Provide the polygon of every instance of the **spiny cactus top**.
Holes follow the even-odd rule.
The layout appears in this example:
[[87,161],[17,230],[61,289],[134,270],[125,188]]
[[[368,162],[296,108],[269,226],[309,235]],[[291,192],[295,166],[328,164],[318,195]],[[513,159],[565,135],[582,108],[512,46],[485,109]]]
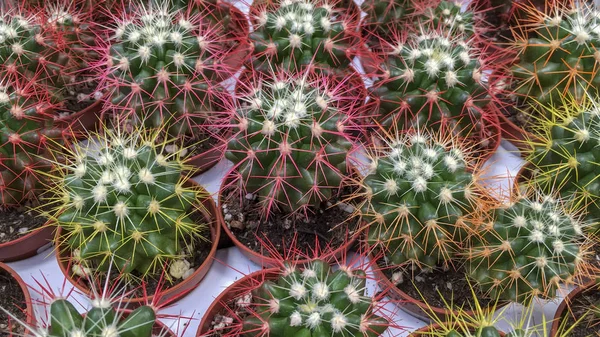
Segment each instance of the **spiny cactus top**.
[[555,109],[550,109],[551,113],[550,117],[539,116],[538,127],[533,128],[533,138],[527,141],[531,146],[527,159],[534,167],[534,182],[548,192],[554,188],[559,188],[560,193],[563,198],[574,197],[574,202],[578,205],[587,209],[589,222],[597,222],[600,218],[600,106],[595,102],[588,100],[582,103],[563,100],[563,106]]
[[65,299],[56,299],[51,303],[47,333],[40,335],[51,337],[101,336],[138,337],[152,337],[153,328],[156,320],[156,315],[153,309],[149,306],[142,306],[136,309],[124,316],[123,312],[117,312],[110,302],[106,301],[92,301],[93,307],[84,315],[80,314],[71,302]]
[[592,6],[583,1],[577,1],[575,7],[565,6],[556,6],[550,13],[544,13],[534,7],[527,9],[528,17],[524,19],[528,23],[521,27],[516,27],[513,32],[516,37],[513,43],[513,48],[519,58],[518,62],[512,67],[512,74],[514,78],[512,86],[517,101],[523,103],[526,108],[531,104],[539,103],[545,105],[560,102],[560,96],[569,93],[576,97],[582,97],[586,92],[597,95],[600,82],[600,75],[598,71],[600,63],[600,53],[597,49],[600,45],[600,24],[598,11],[594,10]]
[[[180,175],[185,168],[178,154],[165,155],[164,144],[156,144],[159,131],[136,130],[133,134],[125,136],[122,130],[107,130],[98,136],[98,140],[85,146],[78,145],[67,153],[68,164],[57,169],[52,178],[54,185],[54,204],[56,208],[55,221],[65,232],[66,242],[73,252],[77,270],[88,267],[106,271],[112,262],[124,275],[136,271],[142,276],[159,274],[167,264],[186,257],[194,243],[206,229],[206,225],[198,223],[191,218],[203,193],[189,184],[189,177]],[[170,274],[176,278],[182,275]]]
[[436,6],[430,6],[426,8],[416,24],[421,26],[421,22],[429,24],[436,28],[445,30],[468,38],[474,34],[474,12],[470,10],[462,11],[462,5],[460,2],[448,1],[443,0]]
[[166,1],[160,1],[160,5],[146,7],[137,5],[135,10],[124,19],[118,19],[106,57],[107,64],[105,76],[105,86],[112,91],[111,106],[119,112],[121,118],[128,118],[154,128],[163,127],[173,136],[184,135],[193,135],[208,116],[222,115],[226,118],[227,94],[220,87],[210,84],[210,80],[219,79],[232,74],[225,61],[230,51],[225,37],[217,35],[213,29],[205,24],[200,14],[187,14],[182,10],[171,11]]
[[402,26],[406,25],[408,18],[415,9],[413,3],[415,1],[405,0],[384,1],[372,0],[366,0],[361,4],[361,8],[366,14],[361,27],[363,36],[367,36],[369,44],[374,47],[379,39],[385,39],[393,36],[400,31]]
[[521,302],[526,302],[537,296],[554,297],[557,289],[562,282],[573,282],[574,274],[582,267],[584,253],[581,245],[583,240],[582,225],[574,216],[563,210],[560,202],[548,196],[521,197],[509,206],[495,210],[490,221],[479,228],[473,238],[473,242],[467,254],[469,274],[478,284],[481,289],[489,293],[492,298]]
[[468,217],[473,211],[478,198],[473,174],[469,173],[469,165],[461,148],[455,145],[438,141],[424,134],[411,133],[384,140],[388,143],[371,160],[371,173],[365,177],[363,182],[366,200],[362,206],[361,215],[369,224],[368,243],[384,251],[388,264],[404,266],[408,264],[422,268],[432,268],[442,264],[446,266],[450,265],[466,232]]
[[325,261],[313,260],[302,270],[288,266],[276,280],[266,281],[252,293],[252,303],[254,314],[244,319],[242,335],[248,337],[268,335],[272,337],[295,336],[299,337],[314,336],[358,336],[373,337],[381,335],[387,328],[389,324],[387,320],[373,313],[375,305],[374,299],[366,294],[366,274],[363,270],[344,267],[333,272]]
[[427,126],[437,129],[461,131],[462,135],[486,139],[490,136],[484,108],[490,101],[489,92],[481,77],[486,65],[468,40],[454,37],[444,31],[432,30],[403,40],[389,42],[389,56],[383,66],[385,77],[374,83],[373,95],[377,104],[376,119],[386,127],[396,124],[400,127]]
[[[483,325],[478,327],[471,327],[466,324],[465,325],[457,328],[453,328],[449,326],[445,326],[441,327],[433,328],[423,332],[418,331],[413,333],[410,337],[469,337],[473,336],[484,337],[501,337],[501,333],[496,327],[492,326]],[[518,337],[516,336],[508,335],[511,337]]]
[[15,206],[23,204],[26,200],[34,200],[43,190],[42,180],[46,178],[38,171],[46,171],[50,169],[52,157],[47,150],[48,143],[53,142],[63,143],[67,136],[61,129],[54,125],[52,107],[47,98],[37,93],[31,88],[7,87],[0,85],[0,201],[3,206]]
[[272,65],[279,65],[288,70],[300,70],[307,66],[317,65],[344,69],[350,65],[353,51],[360,46],[356,25],[352,19],[344,15],[343,10],[335,8],[326,2],[305,0],[283,0],[278,2],[278,7],[271,11],[266,7],[257,9],[257,21],[254,32],[249,35],[254,47],[252,61],[254,68],[263,71],[271,70]]
[[354,111],[350,108],[340,109],[340,102],[345,99],[338,96],[337,88],[328,87],[329,82],[321,77],[313,78],[305,74],[297,75],[284,74],[283,78],[276,75],[258,81],[257,86],[249,89],[247,97],[241,102],[237,112],[236,121],[239,131],[229,142],[226,157],[234,163],[243,185],[244,193],[255,193],[261,202],[266,218],[273,211],[277,209],[289,212],[305,211],[309,208],[319,208],[323,202],[331,199],[333,191],[338,188],[347,177],[349,152],[352,148],[352,139],[349,132]]

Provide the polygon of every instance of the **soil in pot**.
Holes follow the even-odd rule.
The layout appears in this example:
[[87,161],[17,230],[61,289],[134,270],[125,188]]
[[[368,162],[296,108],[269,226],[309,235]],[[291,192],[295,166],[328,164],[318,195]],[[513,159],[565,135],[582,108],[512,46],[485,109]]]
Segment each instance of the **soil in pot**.
[[64,106],[58,110],[59,116],[64,117],[84,110],[96,102],[96,100],[102,98],[95,95],[98,88],[99,82],[88,75],[86,76],[80,76],[76,78],[74,84],[69,86],[67,90],[64,93]]
[[[26,300],[22,290],[19,284],[7,271],[0,269],[0,294],[5,294],[0,297],[0,307],[7,309],[10,312],[22,321],[26,321],[27,318],[25,313],[21,309],[24,305]],[[8,331],[12,332],[14,336],[23,336],[25,332],[25,328],[11,317],[2,311],[0,311],[0,336],[11,335],[6,332]]]
[[567,321],[566,327],[570,327],[574,326],[576,321],[585,315],[591,308],[596,308],[595,312],[590,313],[570,332],[569,337],[588,337],[597,336],[600,331],[600,291],[597,286],[593,286],[573,298],[566,312],[566,317],[564,315],[560,322],[563,323],[565,318]]
[[445,308],[451,303],[458,308],[462,307],[466,310],[476,310],[472,307],[475,302],[473,297],[472,288],[477,296],[477,300],[482,307],[487,307],[494,304],[485,294],[472,284],[470,286],[464,271],[451,269],[446,271],[439,269],[435,269],[430,272],[414,272],[414,276],[410,274],[412,271],[397,271],[380,265],[385,276],[392,280],[401,279],[403,282],[397,283],[396,287],[414,299],[428,304],[432,307],[441,308]]
[[16,208],[9,208],[0,210],[0,245],[17,239],[28,234],[32,231],[43,226],[47,221],[44,217],[40,216],[39,212],[30,208],[35,205],[28,203],[24,205]]
[[[268,221],[263,220],[264,215],[255,195],[248,194],[240,199],[238,190],[229,187],[223,193],[224,202],[221,208],[223,212],[225,223],[240,242],[255,252],[265,255],[264,245],[258,240],[257,236],[266,242],[269,246],[269,250],[273,249],[283,257],[290,253],[290,245],[295,238],[294,247],[308,247],[303,251],[309,253],[311,248],[315,248],[315,239],[317,239],[321,251],[338,248],[348,241],[358,228],[359,218],[351,219],[354,208],[350,205],[340,202],[345,199],[342,195],[350,195],[351,191],[347,189],[336,199],[324,203],[319,211],[314,213],[294,215],[284,212],[274,211]],[[338,195],[334,190],[333,195]]]

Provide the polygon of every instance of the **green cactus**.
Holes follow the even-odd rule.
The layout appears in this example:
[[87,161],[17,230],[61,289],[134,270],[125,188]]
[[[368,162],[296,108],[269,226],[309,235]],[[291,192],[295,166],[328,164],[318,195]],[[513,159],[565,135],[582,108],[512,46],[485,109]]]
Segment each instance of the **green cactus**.
[[[429,330],[423,331],[417,331],[410,336],[412,337],[470,337],[474,336],[481,337],[502,337],[501,333],[496,327],[483,324],[481,326],[473,327],[468,326],[468,324],[463,325],[465,326],[460,326],[455,329],[450,326],[451,325],[440,327],[430,326]],[[511,335],[507,335],[510,337],[515,337],[517,336]]]
[[237,111],[236,124],[239,131],[229,142],[226,157],[234,163],[237,171],[240,175],[244,193],[255,193],[264,209],[263,214],[267,217],[276,209],[291,212],[305,211],[320,208],[323,202],[331,199],[335,189],[339,189],[348,176],[348,164],[349,152],[353,149],[352,138],[349,132],[356,111],[340,108],[340,104],[346,99],[336,88],[329,88],[322,77],[312,78],[305,74],[285,75],[283,79],[275,75],[257,79]]
[[312,260],[302,271],[288,265],[277,280],[268,280],[252,292],[253,314],[244,319],[243,324],[242,336],[248,337],[268,335],[272,337],[295,336],[301,337],[316,336],[330,336],[334,337],[353,336],[375,337],[381,335],[387,328],[389,324],[387,320],[374,314],[375,300],[366,294],[366,274],[364,270],[345,267],[332,271],[327,263],[321,260]]
[[584,255],[582,225],[573,215],[564,210],[560,202],[547,195],[537,197],[520,197],[508,206],[492,210],[490,222],[476,229],[471,246],[466,254],[468,274],[475,280],[480,288],[494,298],[524,303],[530,301],[534,296],[554,297],[560,284],[573,282],[576,274],[584,264]]
[[426,7],[416,24],[418,29],[424,23],[436,28],[451,32],[456,35],[460,35],[466,38],[473,36],[475,32],[474,25],[474,12],[470,10],[463,11],[461,2],[447,1],[441,1],[436,7],[430,6]]
[[333,7],[329,4],[305,0],[293,0],[289,1],[280,1],[274,10],[265,4],[260,6],[255,10],[256,20],[254,31],[250,35],[250,39],[254,46],[254,50],[251,59],[254,69],[262,71],[270,71],[273,66],[279,66],[290,71],[296,71],[317,65],[326,68],[347,69],[351,63],[353,55],[361,45],[354,19],[345,15],[343,9]]
[[198,133],[206,130],[205,127],[219,127],[226,123],[230,116],[227,110],[230,106],[230,98],[225,89],[210,82],[230,76],[232,71],[226,63],[229,45],[226,38],[218,35],[210,25],[204,24],[201,17],[181,10],[173,10],[168,5],[168,1],[160,1],[159,5],[146,7],[139,4],[127,19],[118,19],[110,42],[110,48],[105,50],[109,66],[105,68],[105,86],[112,91],[112,97],[106,108],[117,113],[119,119],[152,128],[164,127],[170,136],[198,137]]
[[406,23],[411,14],[415,9],[412,1],[408,0],[380,1],[374,0],[365,0],[361,5],[362,11],[366,13],[361,26],[362,35],[367,38],[367,42],[370,47],[376,47],[382,39],[388,39],[400,33],[401,29]]
[[493,120],[486,108],[491,99],[487,85],[482,79],[482,73],[487,69],[470,40],[466,40],[461,37],[456,38],[450,33],[443,30],[429,30],[425,29],[419,36],[412,35],[407,39],[391,42],[389,55],[383,66],[384,76],[375,82],[372,91],[375,104],[375,119],[386,128],[396,124],[401,128],[416,127],[424,127],[448,131],[455,131],[466,137],[484,142],[484,147],[495,132]]
[[470,215],[475,211],[476,204],[481,202],[476,183],[476,175],[470,172],[471,168],[467,157],[459,145],[439,140],[425,134],[409,133],[385,140],[387,144],[371,158],[371,171],[363,180],[365,201],[360,210],[362,217],[369,223],[368,242],[371,246],[383,251],[387,265],[408,266],[424,269],[451,265],[467,233]]
[[22,205],[29,200],[36,200],[44,189],[45,176],[36,171],[49,171],[53,158],[46,148],[49,142],[63,143],[69,136],[59,127],[54,124],[52,106],[45,97],[38,95],[34,88],[5,87],[0,85],[0,202],[5,207]]
[[551,12],[546,13],[532,6],[527,10],[520,26],[513,27],[513,35],[512,48],[518,58],[518,62],[511,68],[513,78],[511,86],[511,91],[516,101],[526,109],[531,105],[549,105],[559,103],[560,97],[569,94],[576,98],[580,98],[587,94],[597,95],[600,82],[599,64],[600,60],[600,52],[596,50],[600,43],[598,12],[592,6],[581,1],[571,6],[554,6]]
[[59,167],[52,175],[52,186],[50,202],[54,204],[56,212],[50,216],[64,232],[64,244],[70,248],[75,264],[72,270],[78,274],[90,268],[105,272],[113,264],[121,274],[144,277],[159,274],[165,267],[170,267],[168,278],[181,278],[185,272],[179,271],[183,261],[192,250],[195,243],[207,229],[207,225],[195,222],[191,214],[199,210],[199,200],[205,196],[201,190],[189,184],[190,176],[181,173],[190,169],[180,157],[180,152],[169,155],[164,154],[167,143],[157,143],[161,130],[141,130],[127,135],[121,130],[107,130],[95,136],[98,140],[90,142],[86,145],[77,145],[66,153],[68,164]]

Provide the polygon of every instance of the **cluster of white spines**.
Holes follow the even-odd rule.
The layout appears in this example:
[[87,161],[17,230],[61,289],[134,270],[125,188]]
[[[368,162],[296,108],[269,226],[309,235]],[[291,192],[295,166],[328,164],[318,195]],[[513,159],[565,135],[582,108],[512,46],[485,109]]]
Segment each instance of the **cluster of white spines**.
[[[0,17],[0,46],[10,40],[18,40],[10,46],[11,53],[18,56],[22,55],[26,52],[25,45],[28,41],[19,41],[23,38],[21,35],[22,31],[30,29],[37,19],[34,15],[26,17],[21,15],[12,16],[8,13],[6,13]],[[39,33],[34,37],[37,42],[42,42],[43,39]]]
[[[552,27],[560,27],[564,20],[567,20],[571,29],[570,33],[574,36],[574,41],[579,45],[587,45],[593,40],[600,38],[600,11],[596,10],[594,6],[583,2],[578,2],[572,8],[557,8],[554,14],[546,17],[543,24]],[[558,46],[561,44],[558,36],[556,40],[548,42],[553,42]],[[600,56],[595,58],[599,61]]]
[[[465,32],[466,28],[464,17],[459,13],[453,16],[450,9],[447,8],[441,11],[443,25],[450,28],[451,30],[456,29],[461,33]],[[436,13],[434,8],[429,7],[428,10],[428,15],[431,19],[435,18]],[[454,6],[462,7],[460,2],[453,2]]]
[[[323,279],[319,279],[315,271],[311,269],[311,266],[307,266],[301,274],[299,278],[294,278],[289,285],[289,296],[298,301],[298,305],[296,309],[290,316],[290,326],[304,326],[310,329],[314,329],[321,324],[330,324],[331,328],[334,333],[340,333],[346,330],[350,323],[348,319],[347,315],[352,313],[341,310],[332,305],[329,301],[330,297],[335,294],[327,280],[329,275],[325,275]],[[345,293],[348,299],[352,304],[356,304],[367,301],[372,302],[370,298],[359,295],[364,289],[357,289],[358,282],[353,279],[342,291]],[[279,310],[278,299],[272,299],[269,304],[270,312],[276,314]],[[350,278],[355,277],[351,268],[346,267],[342,267]],[[332,319],[327,321],[322,317],[327,313],[332,313]],[[369,323],[365,320],[358,328],[362,330],[367,330],[362,325]],[[308,284],[312,285],[311,290],[308,290]]]

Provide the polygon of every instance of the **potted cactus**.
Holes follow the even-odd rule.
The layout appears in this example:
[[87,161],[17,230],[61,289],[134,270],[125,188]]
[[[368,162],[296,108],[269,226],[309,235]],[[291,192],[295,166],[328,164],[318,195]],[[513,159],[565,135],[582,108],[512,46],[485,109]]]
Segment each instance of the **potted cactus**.
[[[453,137],[445,137],[423,130],[411,130],[404,134],[392,130],[387,133],[383,133],[378,147],[370,149],[369,173],[362,179],[360,196],[363,200],[357,208],[357,215],[368,224],[367,242],[372,250],[372,257],[378,260],[375,271],[384,286],[391,289],[390,294],[406,303],[401,308],[416,316],[428,320],[429,316],[424,313],[431,310],[440,317],[451,315],[444,307],[443,299],[452,297],[471,302],[471,294],[468,290],[467,279],[459,257],[471,227],[480,221],[479,210],[484,204],[489,203],[479,182],[479,172],[468,150],[461,141]],[[484,296],[478,293],[482,301]]]
[[554,337],[581,336],[592,336],[599,331],[600,323],[600,286],[596,281],[592,281],[577,288],[570,292],[567,296],[560,304],[555,314],[549,336]]
[[164,127],[167,137],[179,137],[192,154],[191,164],[204,170],[217,163],[223,154],[230,124],[232,102],[229,94],[218,82],[231,76],[241,67],[241,61],[231,65],[232,60],[243,54],[239,49],[247,45],[245,34],[240,31],[221,34],[225,23],[218,21],[208,13],[220,14],[232,21],[237,21],[222,12],[223,8],[214,8],[214,12],[198,12],[193,6],[178,9],[165,0],[146,5],[137,3],[120,17],[115,15],[115,25],[109,29],[110,40],[100,50],[106,65],[101,69],[104,86],[110,93],[109,98],[105,104],[105,112],[123,123],[135,126],[144,125],[155,128]]
[[[24,335],[25,331],[18,323],[18,321],[25,322],[30,325],[35,321],[35,315],[33,311],[33,305],[29,291],[26,285],[18,274],[11,268],[0,261],[0,290],[4,295],[0,297],[0,333],[5,334],[19,336]],[[8,315],[7,310],[14,313],[13,315]]]
[[356,147],[352,129],[360,129],[356,122],[360,111],[355,100],[344,95],[343,86],[332,84],[331,77],[318,72],[289,73],[283,71],[268,75],[258,72],[251,74],[254,79],[241,85],[234,125],[237,131],[229,142],[225,157],[235,164],[221,186],[219,198],[225,221],[224,230],[236,245],[252,260],[260,264],[275,264],[274,260],[257,244],[256,235],[269,241],[282,253],[295,238],[298,245],[308,249],[315,246],[316,238],[322,247],[336,248],[336,254],[348,249],[358,232],[358,222],[351,220],[352,206],[341,203],[344,194],[352,193],[346,188],[355,174],[352,170],[350,161]]
[[261,270],[244,277],[233,284],[217,297],[203,318],[196,336],[218,335],[251,337],[256,336],[270,336],[275,337],[291,335],[300,336],[353,336],[374,337],[386,334],[386,329],[395,327],[384,314],[381,295],[372,298],[366,291],[367,275],[363,264],[354,265],[341,263],[333,268],[325,261],[315,258],[301,267],[287,262],[281,263],[279,267]]
[[[164,292],[163,300],[182,296],[197,285],[210,268],[220,235],[220,215],[216,213],[214,202],[205,190],[192,180],[193,170],[188,166],[181,151],[165,156],[163,148],[172,144],[159,140],[163,130],[138,129],[130,134],[119,128],[106,129],[101,133],[90,136],[91,140],[86,145],[76,144],[70,149],[63,149],[67,165],[57,165],[50,175],[46,200],[53,207],[47,214],[53,224],[59,227],[56,244],[56,251],[61,269],[83,292],[90,294],[90,285],[85,278],[92,270],[101,273],[106,277],[118,276],[129,281],[126,286],[134,287],[140,283],[160,284],[163,278],[168,288]],[[122,301],[135,305],[140,303],[146,294],[134,293]]]

